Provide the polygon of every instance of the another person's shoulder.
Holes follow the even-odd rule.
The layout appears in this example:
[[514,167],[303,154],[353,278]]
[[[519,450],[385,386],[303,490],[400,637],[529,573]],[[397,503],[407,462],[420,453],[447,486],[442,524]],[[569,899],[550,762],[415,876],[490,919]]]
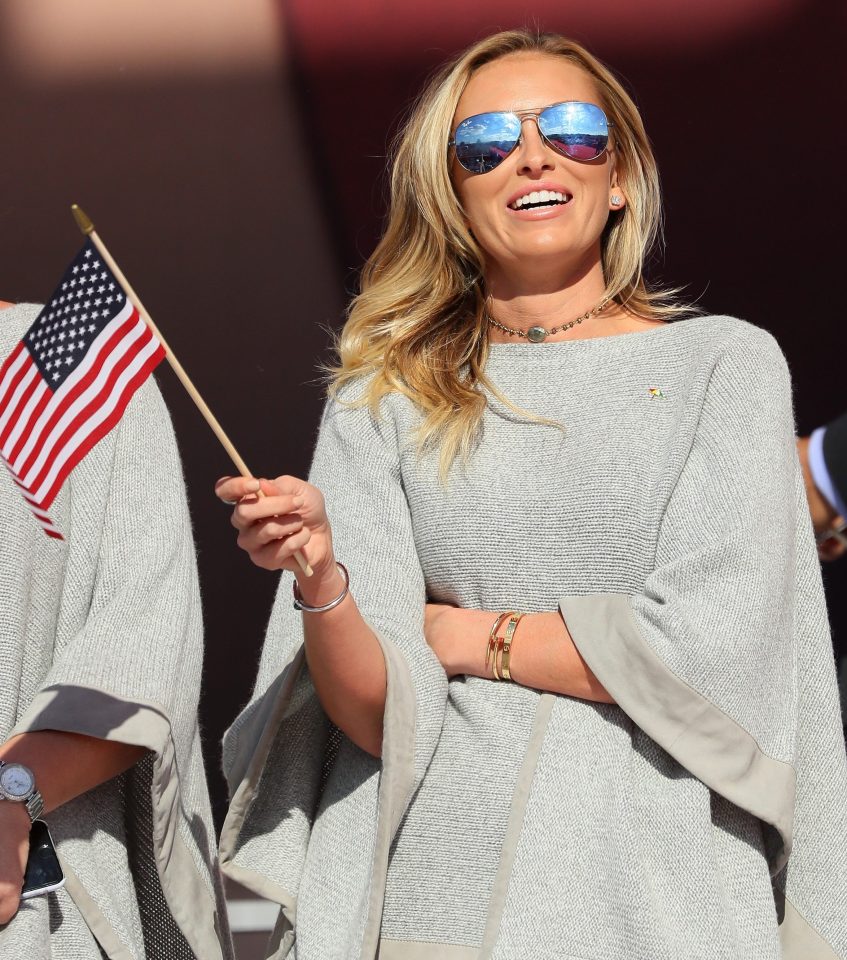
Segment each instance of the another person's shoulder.
[[11,305],[0,309],[0,363],[8,357],[27,330],[35,320],[42,308],[41,304],[21,303]]

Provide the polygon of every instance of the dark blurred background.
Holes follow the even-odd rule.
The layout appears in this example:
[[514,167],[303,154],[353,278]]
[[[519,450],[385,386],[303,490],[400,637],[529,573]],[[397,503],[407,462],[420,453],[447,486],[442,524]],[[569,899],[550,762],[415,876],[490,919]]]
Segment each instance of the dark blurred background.
[[[386,147],[412,97],[435,66],[470,42],[498,29],[526,25],[570,34],[612,65],[634,93],[656,148],[667,197],[666,247],[651,263],[652,277],[681,286],[708,311],[733,313],[770,330],[779,339],[794,372],[799,429],[804,433],[847,408],[844,376],[845,320],[838,283],[843,255],[847,99],[843,61],[847,16],[844,0],[721,0],[681,5],[677,0],[538,0],[534,3],[433,0],[415,6],[378,0],[172,0],[168,3],[116,4],[109,0],[5,0],[0,10],[0,111],[4,133],[0,166],[0,299],[37,301],[47,296],[80,242],[67,208],[80,202],[252,470],[266,476],[307,471],[323,393],[317,372],[363,261],[376,242],[385,208]],[[208,766],[218,822],[226,805],[217,751],[222,731],[249,696],[276,577],[256,569],[236,547],[227,512],[212,495],[214,480],[232,467],[166,365],[158,373],[180,440],[199,550],[208,641],[202,711]],[[847,635],[847,560],[826,569],[834,629],[841,645]]]

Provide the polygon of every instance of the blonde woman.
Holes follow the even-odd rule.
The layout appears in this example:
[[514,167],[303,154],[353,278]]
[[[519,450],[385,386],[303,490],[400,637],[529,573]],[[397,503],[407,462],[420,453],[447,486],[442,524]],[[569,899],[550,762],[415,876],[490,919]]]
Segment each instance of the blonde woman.
[[[224,756],[234,798],[222,840],[224,869],[283,908],[268,953],[275,958],[669,960],[762,960],[847,957],[847,776],[819,570],[796,457],[789,375],[772,336],[736,318],[692,317],[644,283],[641,264],[657,230],[660,208],[655,163],[637,110],[616,78],[583,48],[560,37],[509,31],[478,43],[442,71],[423,94],[396,147],[389,223],[350,309],[309,482],[290,477],[261,481],[231,478],[218,483],[217,496],[233,502],[239,544],[259,566],[284,572],[253,699],[227,736]],[[299,549],[315,569],[307,578],[294,560]]]

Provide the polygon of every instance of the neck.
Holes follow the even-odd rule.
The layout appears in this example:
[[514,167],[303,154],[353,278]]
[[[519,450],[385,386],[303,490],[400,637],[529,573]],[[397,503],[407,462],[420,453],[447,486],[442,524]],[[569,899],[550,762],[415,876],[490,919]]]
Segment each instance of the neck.
[[[604,298],[605,284],[600,263],[596,261],[585,269],[556,277],[549,272],[542,277],[528,277],[526,273],[518,274],[497,270],[486,279],[490,290],[488,310],[491,317],[511,329],[526,331],[535,326],[541,326],[548,330],[568,323],[595,308]],[[610,303],[603,312],[583,322],[594,329],[583,329],[583,323],[550,336],[549,341],[579,338],[596,335],[596,326],[608,316],[621,310],[617,305]],[[489,332],[491,342],[509,342],[516,338],[492,326]]]

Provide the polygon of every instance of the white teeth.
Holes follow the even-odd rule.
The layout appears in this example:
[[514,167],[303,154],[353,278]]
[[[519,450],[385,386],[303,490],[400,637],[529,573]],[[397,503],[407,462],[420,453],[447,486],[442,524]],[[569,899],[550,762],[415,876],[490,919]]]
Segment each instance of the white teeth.
[[519,198],[510,205],[515,209],[519,209],[527,205],[533,204],[554,203],[554,202],[563,203],[567,202],[568,198],[565,194],[555,191],[542,190],[540,191],[534,191]]

